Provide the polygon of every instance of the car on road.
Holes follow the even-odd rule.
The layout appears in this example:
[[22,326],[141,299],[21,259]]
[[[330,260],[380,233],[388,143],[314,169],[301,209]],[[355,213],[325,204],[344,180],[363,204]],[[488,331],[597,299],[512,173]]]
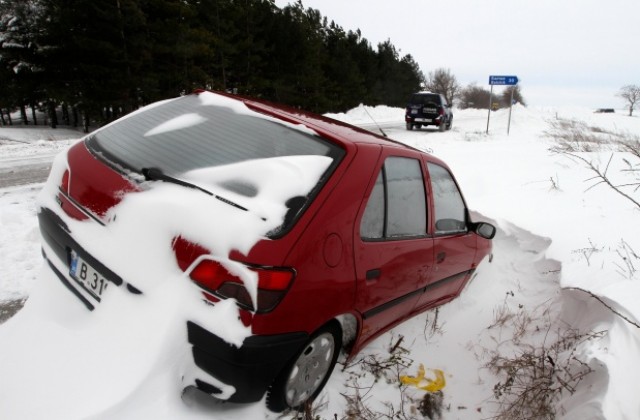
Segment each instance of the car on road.
[[[432,155],[356,127],[296,109],[228,94],[198,91],[188,95],[148,106],[88,135],[56,160],[44,190],[38,215],[44,255],[50,268],[75,302],[95,314],[117,298],[140,303],[158,298],[159,287],[172,287],[163,304],[177,299],[186,312],[177,339],[188,345],[187,373],[176,378],[182,388],[195,387],[221,400],[241,403],[260,401],[266,393],[266,405],[275,412],[300,407],[317,396],[329,378],[340,354],[351,357],[382,333],[413,316],[455,299],[474,275],[477,265],[491,254],[494,226],[472,220],[465,200],[448,165]],[[244,327],[247,331],[240,340],[232,336]]]
[[407,130],[411,130],[425,126],[433,125],[437,127],[442,131],[451,129],[452,125],[453,117],[451,106],[442,94],[430,92],[420,92],[412,94],[406,107],[405,118],[406,126]]

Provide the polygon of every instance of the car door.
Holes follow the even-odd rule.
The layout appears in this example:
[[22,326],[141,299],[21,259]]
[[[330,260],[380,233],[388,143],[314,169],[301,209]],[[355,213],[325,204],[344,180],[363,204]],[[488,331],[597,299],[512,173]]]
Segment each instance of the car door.
[[425,309],[445,302],[457,296],[473,274],[477,235],[468,229],[468,212],[463,198],[453,176],[447,168],[432,162],[427,162],[429,194],[432,204],[435,264],[429,280],[417,305],[417,309]]
[[429,223],[426,200],[425,171],[418,153],[409,150],[393,149],[393,153],[383,152],[368,198],[356,222],[355,250],[357,283],[356,306],[363,318],[361,337],[362,342],[366,341],[378,332],[405,318],[414,308],[422,292],[420,285],[428,280],[433,266],[433,238],[427,234]]

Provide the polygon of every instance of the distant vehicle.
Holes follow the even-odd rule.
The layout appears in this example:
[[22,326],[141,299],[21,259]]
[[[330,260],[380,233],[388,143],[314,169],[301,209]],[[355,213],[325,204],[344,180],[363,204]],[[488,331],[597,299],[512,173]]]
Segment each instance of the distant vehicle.
[[615,109],[611,108],[600,108],[593,112],[598,113],[615,113]]
[[407,130],[411,130],[425,126],[433,125],[437,127],[442,131],[451,129],[452,125],[453,115],[450,104],[448,104],[443,94],[428,92],[420,92],[412,95],[406,107],[405,121]]
[[[195,387],[219,399],[241,403],[260,401],[267,392],[267,406],[275,412],[300,407],[317,396],[329,378],[341,350],[353,356],[375,337],[417,314],[457,298],[481,261],[491,253],[495,226],[472,221],[460,189],[448,166],[432,155],[355,127],[296,109],[235,96],[202,91],[142,109],[92,133],[57,160],[45,190],[52,192],[38,214],[47,266],[87,310],[95,310],[116,294],[143,301],[165,277],[193,292],[178,296],[185,308],[196,308],[202,320],[184,319],[184,333],[174,339],[184,340],[191,350],[187,362],[194,376],[182,379],[181,387]],[[239,347],[228,343],[207,325],[220,323],[210,312],[228,303],[251,333]],[[151,219],[151,230],[119,229],[127,221],[141,223],[140,218],[127,216],[132,209]],[[241,249],[225,245],[240,236],[243,245],[255,227],[265,230]],[[118,249],[125,241],[133,244],[139,255]],[[155,215],[171,209],[164,226]],[[304,189],[282,188],[304,179]],[[210,232],[230,232],[230,238],[222,238]]]

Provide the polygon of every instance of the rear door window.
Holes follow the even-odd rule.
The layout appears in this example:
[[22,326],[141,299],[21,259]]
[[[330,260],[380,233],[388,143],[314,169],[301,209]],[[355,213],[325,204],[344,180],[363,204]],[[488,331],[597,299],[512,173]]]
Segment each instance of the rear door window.
[[377,178],[376,183],[369,198],[361,223],[361,237],[366,240],[375,240],[425,236],[427,223],[426,198],[423,178],[420,161],[416,159],[404,157],[388,157],[385,162]]

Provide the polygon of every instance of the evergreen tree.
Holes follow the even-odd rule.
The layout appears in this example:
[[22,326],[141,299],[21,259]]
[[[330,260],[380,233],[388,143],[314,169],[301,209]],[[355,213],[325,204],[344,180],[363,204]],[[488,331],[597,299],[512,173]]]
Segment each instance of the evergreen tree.
[[406,56],[401,59],[394,45],[388,40],[378,45],[378,55],[377,78],[373,87],[373,104],[385,104],[393,106],[405,106],[408,98],[410,94],[419,90],[423,77],[416,63],[410,55]]
[[288,6],[283,9],[281,18],[277,22],[273,41],[277,47],[272,62],[276,70],[273,87],[274,99],[294,106],[316,111],[323,111],[324,105],[323,89],[325,81],[323,71],[323,66],[326,52],[321,30],[322,24],[320,13],[311,9],[305,11],[300,1],[292,6]]
[[42,16],[42,12],[38,1],[32,0],[6,0],[0,3],[0,107],[9,110],[20,108],[23,123],[27,124],[29,120],[25,108],[27,106],[31,106],[33,111],[32,118],[35,123],[35,109],[43,95],[39,88],[38,80],[42,70],[37,65],[37,56],[40,52],[37,43],[38,23]]
[[345,111],[364,102],[367,89],[365,76],[358,61],[357,51],[360,38],[359,34],[352,32],[345,33],[341,27],[332,22],[329,27],[326,40],[328,60],[325,61],[324,69],[326,77],[325,94],[327,98],[329,108],[335,111]]
[[141,88],[145,102],[188,93],[197,88],[205,87],[212,78],[206,70],[213,59],[213,51],[211,47],[214,41],[211,32],[198,24],[197,14],[199,2],[194,0],[138,0],[145,18],[144,26],[147,56],[143,68],[144,78]]
[[76,0],[41,0],[44,7],[43,35],[39,40],[42,47],[41,65],[46,75],[43,84],[50,102],[65,103],[78,108],[84,117],[85,129],[91,115],[100,122],[106,122],[138,107],[136,83],[144,52],[144,39],[139,31],[144,18],[135,0],[100,0],[96,1]]

